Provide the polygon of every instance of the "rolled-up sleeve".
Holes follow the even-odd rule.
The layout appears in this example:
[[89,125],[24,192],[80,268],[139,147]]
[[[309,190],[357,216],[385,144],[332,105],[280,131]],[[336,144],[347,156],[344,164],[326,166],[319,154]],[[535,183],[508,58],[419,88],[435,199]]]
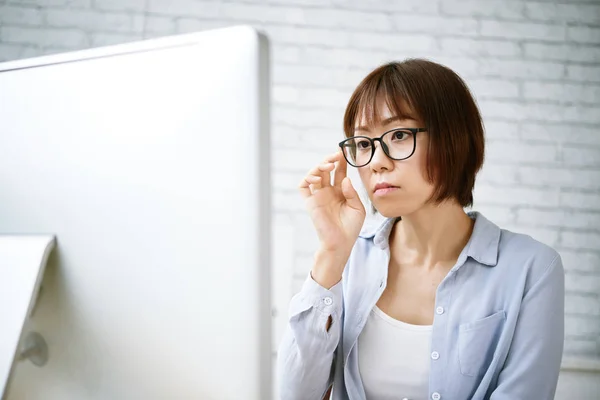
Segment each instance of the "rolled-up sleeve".
[[525,295],[523,299],[517,324],[514,335],[505,364],[498,378],[498,385],[491,395],[490,400],[521,400],[538,399],[550,400],[554,398],[562,359],[564,340],[564,272],[561,258],[557,253],[553,260],[542,276],[530,289]]
[[[300,292],[291,299],[289,310],[289,323],[278,351],[277,370],[280,396],[284,400],[300,399],[302,400],[321,399],[333,381],[333,368],[336,352],[341,334],[341,324],[343,305],[343,290],[341,281],[330,289],[326,289],[313,280],[309,274]],[[327,330],[327,322],[331,316],[331,325]]]

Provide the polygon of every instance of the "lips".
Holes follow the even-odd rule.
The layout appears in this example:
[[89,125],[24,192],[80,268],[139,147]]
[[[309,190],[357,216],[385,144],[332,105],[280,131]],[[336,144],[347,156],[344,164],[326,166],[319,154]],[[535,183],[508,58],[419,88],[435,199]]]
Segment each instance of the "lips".
[[377,183],[374,188],[374,191],[377,191],[381,189],[385,189],[398,188],[397,186],[394,186],[385,182],[380,182],[382,183]]

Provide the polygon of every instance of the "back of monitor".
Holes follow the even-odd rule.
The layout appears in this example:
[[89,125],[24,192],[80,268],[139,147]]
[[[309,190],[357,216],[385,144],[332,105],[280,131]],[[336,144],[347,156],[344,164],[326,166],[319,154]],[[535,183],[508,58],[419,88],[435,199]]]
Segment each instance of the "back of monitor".
[[238,27],[0,64],[0,235],[56,235],[56,247],[50,257],[39,303],[27,328],[41,333],[48,345],[49,359],[44,368],[21,362],[13,371],[7,399],[269,399],[271,387],[269,245],[270,235],[268,103],[268,51],[265,38],[250,28]]

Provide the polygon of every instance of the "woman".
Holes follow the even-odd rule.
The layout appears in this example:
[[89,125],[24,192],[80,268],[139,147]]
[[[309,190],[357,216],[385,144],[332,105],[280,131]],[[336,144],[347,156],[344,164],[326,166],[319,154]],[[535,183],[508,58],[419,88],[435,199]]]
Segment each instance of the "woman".
[[[465,399],[524,400],[552,399],[556,388],[564,341],[564,271],[558,252],[528,236],[501,229],[478,212],[465,213],[464,208],[472,205],[473,182],[484,160],[484,132],[479,111],[465,83],[450,69],[426,60],[414,59],[385,65],[371,72],[358,86],[349,101],[344,119],[345,140],[340,143],[341,151],[330,156],[310,171],[299,186],[321,243],[309,276],[300,292],[291,300],[289,324],[278,355],[278,376],[282,399],[321,399],[330,395],[335,399],[360,399],[461,400]],[[362,228],[367,213],[346,175],[347,163],[357,169],[374,208],[387,220],[376,229]]]

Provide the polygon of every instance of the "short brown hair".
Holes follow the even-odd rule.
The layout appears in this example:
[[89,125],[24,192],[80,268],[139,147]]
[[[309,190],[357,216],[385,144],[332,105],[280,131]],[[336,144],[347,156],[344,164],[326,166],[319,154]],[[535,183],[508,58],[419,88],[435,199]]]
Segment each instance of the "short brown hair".
[[[380,66],[365,77],[352,94],[346,109],[343,123],[346,137],[354,136],[356,119],[364,115],[367,125],[379,124],[378,100],[384,98],[391,112],[398,116],[408,116],[422,122],[427,129],[430,140],[427,164],[427,175],[430,182],[435,183],[436,188],[431,198],[435,203],[454,198],[464,207],[473,206],[473,189],[477,172],[481,169],[484,159],[484,129],[480,113],[473,97],[465,82],[452,70],[444,66],[425,59],[408,59],[401,62],[393,62]],[[412,116],[400,106],[403,99],[412,110]]]

